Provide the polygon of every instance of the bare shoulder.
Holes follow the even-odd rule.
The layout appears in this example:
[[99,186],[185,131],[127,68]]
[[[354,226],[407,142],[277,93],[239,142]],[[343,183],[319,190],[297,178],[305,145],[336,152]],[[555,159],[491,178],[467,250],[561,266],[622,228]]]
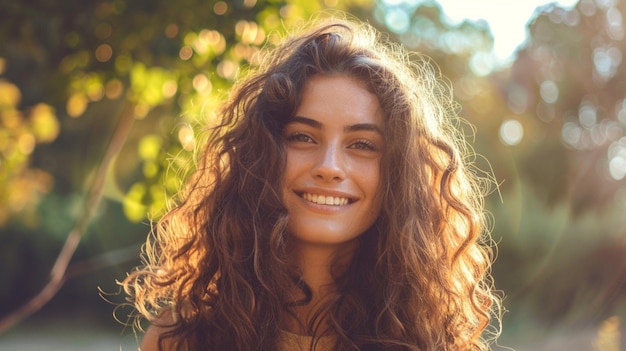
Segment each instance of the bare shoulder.
[[164,332],[164,328],[159,327],[153,325],[149,326],[144,335],[141,344],[139,351],[160,351],[159,346],[159,339],[160,335]]
[[163,349],[159,349],[159,341],[162,335],[171,330],[168,326],[172,325],[172,318],[170,314],[168,314],[163,318],[161,318],[150,325],[145,332],[140,346],[139,351],[168,351],[172,350],[173,342],[167,339],[162,343]]

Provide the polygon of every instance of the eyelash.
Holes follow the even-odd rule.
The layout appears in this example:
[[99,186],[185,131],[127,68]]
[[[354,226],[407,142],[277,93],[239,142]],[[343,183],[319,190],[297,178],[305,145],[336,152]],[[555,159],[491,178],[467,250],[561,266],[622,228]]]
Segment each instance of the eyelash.
[[[377,151],[377,148],[375,144],[370,141],[365,139],[361,139],[352,144],[351,147],[352,148],[359,150],[376,151]],[[354,147],[358,145],[360,147]],[[361,145],[363,146],[365,147],[361,147]]]
[[[370,151],[378,151],[377,146],[372,142],[366,139],[360,139],[351,144],[349,148],[357,150]],[[294,132],[286,137],[286,140],[289,142],[316,143],[314,139],[306,133],[300,132]]]
[[[300,132],[294,132],[287,137],[286,140],[290,142],[294,141],[301,142],[314,142],[313,138],[312,138],[307,134]],[[308,140],[303,140],[303,139],[307,139]]]

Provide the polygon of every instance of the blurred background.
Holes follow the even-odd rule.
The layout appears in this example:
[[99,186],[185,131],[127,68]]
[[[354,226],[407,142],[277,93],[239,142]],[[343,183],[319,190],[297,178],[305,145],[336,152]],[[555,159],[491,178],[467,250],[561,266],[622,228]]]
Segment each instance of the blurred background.
[[[626,288],[626,67],[622,62],[626,49],[625,27],[626,3],[619,0],[585,0],[556,3],[535,2],[523,9],[518,1],[346,0],[177,0],[29,0],[0,0],[0,350],[137,350],[132,328],[122,326],[131,310],[114,307],[123,301],[116,283],[139,262],[139,251],[153,220],[162,214],[167,197],[174,193],[190,169],[199,126],[211,122],[215,109],[239,74],[259,62],[258,49],[320,9],[340,9],[366,20],[409,48],[431,56],[452,85],[462,116],[474,127],[475,162],[499,185],[486,200],[494,239],[498,244],[498,255],[493,270],[497,288],[503,291],[506,310],[498,350],[625,350]],[[36,302],[17,314],[13,313],[37,296]],[[70,261],[56,260],[63,249]]]

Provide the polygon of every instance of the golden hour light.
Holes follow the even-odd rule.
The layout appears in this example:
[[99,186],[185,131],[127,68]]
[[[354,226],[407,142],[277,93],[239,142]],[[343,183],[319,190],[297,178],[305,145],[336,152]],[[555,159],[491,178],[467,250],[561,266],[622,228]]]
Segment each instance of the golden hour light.
[[156,350],[152,324],[177,324],[163,339],[161,349],[340,351],[394,349],[510,351],[626,351],[626,0],[36,0],[0,0],[0,302],[0,350]]

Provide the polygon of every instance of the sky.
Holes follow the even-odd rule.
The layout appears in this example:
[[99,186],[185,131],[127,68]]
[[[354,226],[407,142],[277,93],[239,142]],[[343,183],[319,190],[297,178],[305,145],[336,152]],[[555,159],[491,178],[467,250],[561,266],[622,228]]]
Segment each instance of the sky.
[[562,7],[569,8],[575,6],[578,0],[485,0],[437,0],[446,15],[453,21],[460,21],[464,19],[470,19],[474,20],[483,19],[488,22],[494,37],[494,52],[498,61],[505,62],[511,60],[516,48],[524,42],[526,38],[526,25],[531,18],[535,10],[538,6],[555,3]]

